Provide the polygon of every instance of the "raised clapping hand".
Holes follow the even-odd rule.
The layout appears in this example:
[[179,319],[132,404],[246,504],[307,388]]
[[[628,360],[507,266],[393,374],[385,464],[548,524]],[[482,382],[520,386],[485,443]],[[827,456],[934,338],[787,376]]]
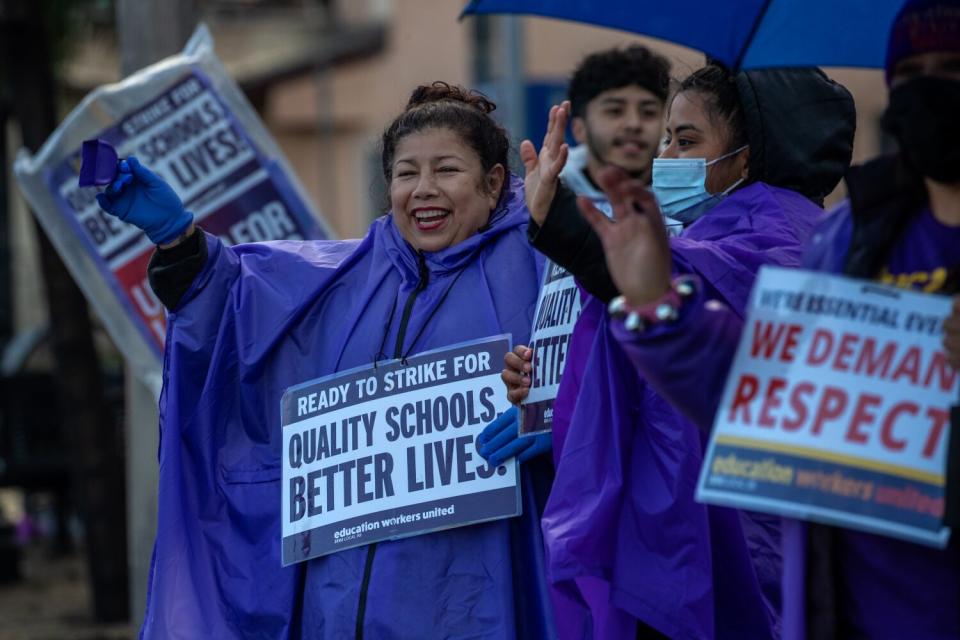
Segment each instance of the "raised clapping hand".
[[565,132],[570,113],[570,101],[564,101],[561,105],[552,107],[549,114],[548,128],[538,155],[533,143],[529,140],[524,140],[520,147],[520,156],[525,168],[525,201],[531,216],[537,224],[542,225],[546,219],[552,201],[555,194],[558,177],[566,162],[569,149],[565,141]]
[[174,245],[178,239],[192,231],[193,215],[185,209],[179,197],[165,181],[152,171],[140,164],[136,157],[131,156],[121,162],[117,178],[103,192],[96,195],[99,204],[104,211],[143,230],[153,243],[165,247]]
[[644,305],[657,300],[670,289],[672,262],[668,237],[661,213],[653,194],[638,180],[632,178],[620,168],[608,166],[600,171],[599,181],[612,206],[613,220],[608,219],[588,198],[578,197],[578,205],[582,214],[591,225],[601,240],[611,277],[628,304],[635,306]]
[[944,322],[944,336],[943,343],[947,353],[948,360],[955,369],[960,370],[960,295],[954,297],[950,313]]

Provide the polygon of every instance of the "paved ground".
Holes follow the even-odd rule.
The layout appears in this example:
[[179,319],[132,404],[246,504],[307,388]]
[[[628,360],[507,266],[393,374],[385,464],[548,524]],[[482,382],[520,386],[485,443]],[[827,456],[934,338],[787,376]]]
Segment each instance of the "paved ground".
[[129,625],[98,625],[91,622],[89,610],[89,595],[84,566],[79,554],[51,560],[43,548],[27,548],[22,565],[24,580],[14,585],[0,585],[0,640],[125,640],[134,636]]

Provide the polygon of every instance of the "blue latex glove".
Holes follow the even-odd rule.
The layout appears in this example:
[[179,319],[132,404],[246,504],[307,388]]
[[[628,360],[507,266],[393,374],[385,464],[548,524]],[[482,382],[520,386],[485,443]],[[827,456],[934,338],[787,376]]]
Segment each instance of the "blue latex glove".
[[487,425],[478,437],[476,441],[478,452],[491,466],[497,466],[512,457],[517,456],[519,461],[523,462],[552,449],[552,436],[549,432],[536,435],[519,436],[518,427],[518,408],[513,406],[488,425]]
[[117,177],[104,191],[96,195],[99,204],[104,211],[142,229],[154,244],[167,244],[183,234],[193,221],[193,214],[185,210],[182,201],[169,185],[156,174],[140,164],[134,156],[130,156],[127,160],[121,160]]

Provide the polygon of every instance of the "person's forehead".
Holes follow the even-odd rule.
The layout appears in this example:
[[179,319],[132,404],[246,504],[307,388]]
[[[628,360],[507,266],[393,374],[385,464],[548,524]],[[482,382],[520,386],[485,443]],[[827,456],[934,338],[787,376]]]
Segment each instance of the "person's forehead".
[[649,90],[637,84],[631,84],[609,89],[597,94],[587,105],[607,103],[623,102],[632,103],[649,103],[658,106],[662,106],[663,101]]
[[708,119],[708,114],[704,100],[706,99],[699,92],[689,91],[684,91],[676,94],[671,104],[668,119],[671,124],[678,123],[687,123],[692,124],[702,130]]
[[432,127],[407,134],[398,140],[395,155],[395,162],[399,162],[405,159],[431,157],[429,158],[455,157],[466,159],[476,155],[472,148],[464,141],[461,135],[451,129],[444,127]]
[[957,74],[960,70],[960,52],[950,51],[932,52],[920,53],[905,57],[896,64],[893,73],[895,79],[898,75],[911,74],[934,75],[939,73],[950,74]]

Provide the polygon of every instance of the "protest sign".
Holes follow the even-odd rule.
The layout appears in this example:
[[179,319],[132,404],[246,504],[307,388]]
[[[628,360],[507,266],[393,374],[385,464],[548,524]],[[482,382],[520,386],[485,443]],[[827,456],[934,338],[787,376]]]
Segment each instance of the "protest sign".
[[945,475],[949,424],[949,406],[958,393],[958,374],[948,363],[942,349],[942,323],[949,311],[949,299],[826,274],[764,267],[751,294],[744,331],[724,393],[700,477],[697,495],[700,501],[812,520],[941,547],[946,545],[950,532],[943,524]]
[[563,268],[548,260],[545,267],[544,278],[535,311],[530,343],[532,372],[529,394],[520,407],[519,428],[521,436],[550,430],[552,425],[553,403],[557,395],[562,374],[568,345],[573,329],[581,310],[580,292],[573,277]]
[[322,238],[328,237],[271,137],[213,53],[212,40],[206,28],[201,26],[181,54],[147,68],[117,84],[96,89],[66,118],[35,157],[22,150],[14,168],[22,190],[56,248],[137,374],[158,376],[165,332],[164,309],[147,282],[146,269],[154,248],[143,232],[102,211],[95,200],[96,187],[78,187],[81,140],[98,137],[114,146],[121,157],[133,155],[168,182],[203,229],[221,237],[226,244],[266,240]]
[[513,459],[493,468],[476,452],[475,439],[486,425],[509,407],[499,377],[502,359],[510,348],[509,336],[498,336],[428,352],[410,358],[357,368],[288,388],[282,399],[282,563],[286,565],[357,546],[517,515],[521,512],[517,465]]

